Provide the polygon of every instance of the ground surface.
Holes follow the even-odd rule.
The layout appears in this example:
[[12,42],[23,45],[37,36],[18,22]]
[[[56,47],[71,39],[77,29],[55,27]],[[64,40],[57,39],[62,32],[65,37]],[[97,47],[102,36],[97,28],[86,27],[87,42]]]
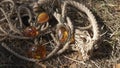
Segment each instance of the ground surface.
[[[53,59],[52,57],[50,60],[49,60],[42,63],[43,65],[43,67],[52,68],[112,68],[114,64],[120,63],[120,25],[120,0],[76,0],[85,5],[92,11],[96,18],[100,28],[101,34],[101,43],[99,45],[98,49],[94,51],[94,53],[90,60],[89,60],[85,62],[79,61],[81,60],[81,56],[80,53],[76,52],[67,54],[66,53],[60,56]],[[10,53],[0,46],[0,68],[18,68],[38,68],[42,66],[36,65],[36,64],[25,61],[22,60],[16,57]],[[6,57],[1,57],[4,55]]]

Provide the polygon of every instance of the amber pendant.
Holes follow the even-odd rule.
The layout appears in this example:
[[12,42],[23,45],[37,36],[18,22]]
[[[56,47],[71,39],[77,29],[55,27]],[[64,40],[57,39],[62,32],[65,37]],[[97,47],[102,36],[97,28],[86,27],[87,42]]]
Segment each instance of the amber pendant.
[[39,14],[37,19],[38,23],[42,24],[48,21],[49,19],[49,15],[47,13],[43,12]]
[[64,27],[60,27],[58,31],[58,38],[61,43],[63,43],[67,41],[68,37],[68,32],[66,28]]
[[45,46],[38,45],[34,45],[30,47],[28,51],[28,56],[29,58],[40,59],[44,59],[46,56],[46,50]]
[[24,36],[29,37],[36,37],[39,33],[35,27],[31,26],[27,27],[23,32]]

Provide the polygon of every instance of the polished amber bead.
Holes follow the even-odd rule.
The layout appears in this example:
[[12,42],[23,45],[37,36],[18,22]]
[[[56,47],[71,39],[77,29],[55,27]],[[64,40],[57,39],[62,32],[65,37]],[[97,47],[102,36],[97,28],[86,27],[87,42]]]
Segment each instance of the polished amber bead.
[[26,28],[25,29],[23,32],[24,36],[29,37],[36,37],[39,33],[35,27],[31,26],[30,26]]
[[63,43],[68,39],[68,32],[66,28],[65,27],[61,27],[58,32],[58,37],[60,42]]
[[38,45],[34,45],[30,47],[28,51],[28,56],[29,58],[40,59],[44,59],[46,56],[46,50],[45,46]]
[[37,20],[39,21],[37,22],[41,24],[47,22],[49,19],[49,15],[47,13],[43,12],[39,14]]

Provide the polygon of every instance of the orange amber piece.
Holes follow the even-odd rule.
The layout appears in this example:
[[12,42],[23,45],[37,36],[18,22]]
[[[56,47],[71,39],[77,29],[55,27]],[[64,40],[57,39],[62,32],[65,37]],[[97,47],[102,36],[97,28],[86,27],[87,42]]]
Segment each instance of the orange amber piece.
[[45,46],[38,45],[34,45],[33,47],[32,45],[28,51],[28,56],[29,58],[40,59],[44,59],[46,56],[46,50]]
[[39,24],[40,22],[41,24],[47,22],[49,19],[49,15],[47,13],[43,12],[38,15],[38,20],[37,18]]
[[58,32],[58,37],[61,43],[63,43],[67,40],[68,36],[68,32],[65,27],[61,27]]
[[26,37],[36,37],[39,33],[35,27],[31,26],[30,26],[26,28],[23,32]]

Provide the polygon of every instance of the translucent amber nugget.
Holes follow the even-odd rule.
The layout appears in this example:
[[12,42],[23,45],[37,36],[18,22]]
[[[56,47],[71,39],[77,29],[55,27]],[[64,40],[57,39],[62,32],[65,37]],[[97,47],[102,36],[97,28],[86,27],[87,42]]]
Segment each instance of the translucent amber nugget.
[[63,43],[68,39],[68,32],[65,27],[61,27],[58,32],[58,37],[60,42]]
[[45,46],[37,45],[33,45],[33,47],[32,45],[28,51],[28,55],[30,58],[39,59],[44,59],[46,56],[46,50]]
[[39,33],[35,27],[31,26],[30,26],[26,28],[23,32],[26,37],[36,37]]
[[39,14],[37,19],[39,24],[40,22],[41,24],[47,22],[49,19],[49,15],[47,13],[43,12]]

